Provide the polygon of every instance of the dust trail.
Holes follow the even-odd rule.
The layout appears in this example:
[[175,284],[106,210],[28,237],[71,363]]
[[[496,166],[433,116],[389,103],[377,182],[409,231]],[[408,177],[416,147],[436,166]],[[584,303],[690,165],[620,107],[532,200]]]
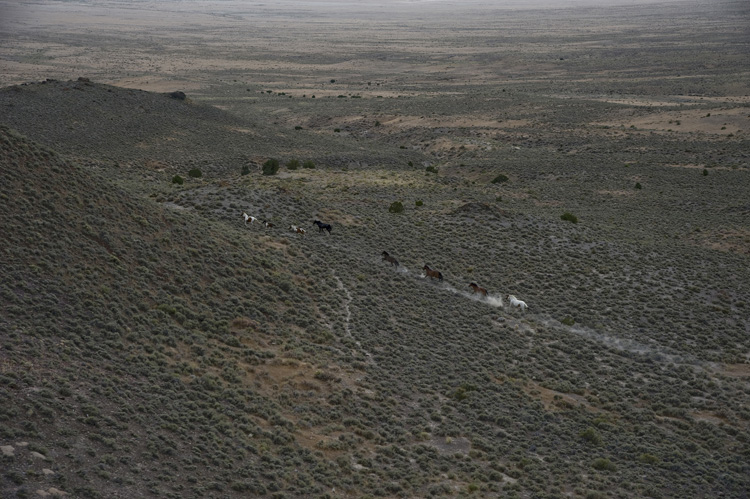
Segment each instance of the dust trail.
[[[484,303],[497,308],[504,308],[503,298],[499,295],[489,294],[486,297],[478,293],[473,293],[466,290],[460,290],[444,282],[438,285],[440,289],[444,289],[452,293],[474,301]],[[424,273],[418,276],[423,279],[427,277]]]
[[619,338],[609,335],[588,327],[579,325],[567,326],[552,318],[538,316],[534,318],[536,322],[547,327],[575,334],[582,337],[593,340],[613,349],[643,355],[649,355],[658,357],[654,360],[671,362],[677,364],[690,364],[696,366],[701,363],[698,359],[688,357],[683,354],[667,352],[660,348],[648,346],[634,340],[626,338]]
[[338,276],[332,271],[333,276],[337,283],[337,288],[344,291],[346,298],[344,302],[345,320],[344,327],[346,336],[354,342],[358,348],[367,358],[369,362],[374,362],[371,354],[364,349],[359,341],[355,339],[351,332],[351,311],[349,306],[353,299],[352,295]]

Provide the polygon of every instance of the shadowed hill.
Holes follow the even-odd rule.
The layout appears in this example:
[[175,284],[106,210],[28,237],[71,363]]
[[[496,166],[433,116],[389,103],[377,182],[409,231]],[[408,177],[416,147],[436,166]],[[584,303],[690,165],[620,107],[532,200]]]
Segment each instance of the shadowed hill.
[[[160,94],[90,82],[83,77],[76,81],[47,80],[0,89],[0,109],[2,113],[2,123],[60,152],[91,160],[138,164],[151,161],[186,164],[198,164],[216,174],[239,173],[241,166],[252,159],[258,164],[268,157],[315,159],[339,166],[359,161],[362,156],[360,145],[302,130],[290,130],[285,133],[266,123],[270,117],[248,113],[241,117],[189,98],[177,98],[170,93]],[[396,151],[381,155],[381,162],[395,162]],[[407,164],[403,158],[399,163]]]

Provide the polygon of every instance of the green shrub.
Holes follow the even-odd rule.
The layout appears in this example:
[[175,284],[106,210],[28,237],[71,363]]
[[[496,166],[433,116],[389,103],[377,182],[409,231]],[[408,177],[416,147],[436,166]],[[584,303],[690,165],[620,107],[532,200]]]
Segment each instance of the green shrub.
[[311,160],[307,160],[303,162],[302,167],[308,169],[313,169],[316,167],[315,163]]
[[433,166],[429,166],[427,167],[426,168],[427,173],[428,172],[437,174],[438,172],[437,168],[436,168]]
[[567,316],[561,320],[561,323],[568,326],[571,326],[575,324],[575,320],[571,317],[569,316]]
[[593,428],[590,427],[585,430],[579,433],[579,437],[580,437],[589,442],[593,444],[598,445],[602,443],[602,439],[598,432]]
[[646,464],[656,464],[659,460],[657,457],[651,454],[647,453],[643,453],[638,457],[639,462]]
[[172,179],[172,183],[181,185],[184,183],[184,179],[180,176],[179,175],[175,175]]
[[707,176],[708,174],[708,170],[704,168],[702,174],[704,175],[702,176]]
[[389,208],[389,212],[392,213],[401,213],[405,210],[404,209],[402,202],[398,201],[396,201],[391,204]]
[[640,189],[638,190],[642,189],[642,188],[641,184],[637,182],[635,185],[635,189]]
[[279,162],[277,159],[271,158],[264,163],[262,167],[262,171],[263,175],[274,175],[278,172],[279,166]]
[[300,130],[304,127],[298,125],[298,126],[293,127],[296,129],[294,130]]
[[598,458],[592,463],[592,467],[598,470],[605,471],[616,471],[616,466],[609,459],[603,458]]
[[202,177],[202,173],[200,169],[198,168],[194,168],[190,170],[189,170],[188,174],[189,176],[194,178],[198,178]]
[[242,176],[247,175],[249,174],[251,170],[249,164],[248,166],[247,164],[242,166],[241,173]]
[[417,200],[416,199],[415,204],[417,207],[422,206],[423,206],[423,201],[421,200]]
[[561,219],[565,221],[569,221],[573,223],[577,223],[578,221],[577,217],[569,212],[565,212],[562,216],[561,214]]
[[494,184],[499,183],[503,183],[508,181],[509,179],[506,175],[502,174],[498,174],[491,182]]
[[286,167],[290,170],[295,170],[299,168],[300,164],[299,160],[295,159],[291,159],[286,163]]

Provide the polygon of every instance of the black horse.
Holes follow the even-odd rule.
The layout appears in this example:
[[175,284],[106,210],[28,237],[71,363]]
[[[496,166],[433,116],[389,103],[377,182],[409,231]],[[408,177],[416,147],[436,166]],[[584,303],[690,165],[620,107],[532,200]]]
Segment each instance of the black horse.
[[393,266],[394,266],[398,267],[399,265],[398,261],[393,257],[389,255],[386,251],[382,251],[382,260],[387,261]]
[[332,230],[332,226],[329,224],[323,223],[317,220],[313,222],[313,224],[318,226],[319,230],[319,232],[324,232],[322,231],[327,230],[329,234],[330,234]]

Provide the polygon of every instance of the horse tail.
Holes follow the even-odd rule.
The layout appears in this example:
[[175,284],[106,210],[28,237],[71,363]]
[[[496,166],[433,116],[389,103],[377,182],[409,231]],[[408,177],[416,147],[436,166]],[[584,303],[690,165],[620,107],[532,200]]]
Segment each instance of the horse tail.
[[443,277],[442,273],[438,272],[438,277],[439,281],[443,282]]

